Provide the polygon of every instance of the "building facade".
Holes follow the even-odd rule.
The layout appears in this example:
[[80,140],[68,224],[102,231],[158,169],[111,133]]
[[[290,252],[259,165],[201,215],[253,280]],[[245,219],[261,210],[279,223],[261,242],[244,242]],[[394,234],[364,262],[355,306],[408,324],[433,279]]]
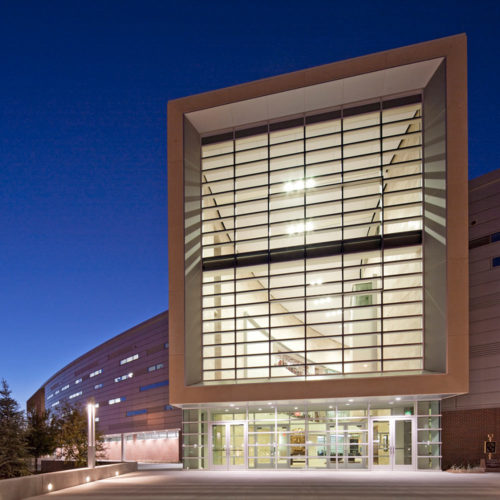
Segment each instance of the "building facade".
[[468,392],[467,80],[465,35],[459,35],[171,101],[168,108],[168,133],[170,360],[170,402],[183,409],[183,460],[185,468],[204,469],[262,468],[339,469],[436,469],[441,467],[441,399]]
[[179,462],[181,415],[180,411],[169,404],[168,354],[169,347],[168,324],[168,310],[120,334],[73,361],[50,378],[27,403],[28,409],[46,409],[55,413],[66,402],[84,407],[89,403],[96,403],[96,427],[104,436],[106,451],[106,459],[154,462]]
[[484,441],[488,440],[489,433],[496,442],[500,437],[500,387],[498,382],[500,378],[500,188],[500,168],[469,181],[469,205],[470,265],[469,269],[470,289],[470,389],[468,394],[444,400],[442,405],[443,415],[443,468],[455,465],[478,465],[481,458],[487,458],[484,452]]

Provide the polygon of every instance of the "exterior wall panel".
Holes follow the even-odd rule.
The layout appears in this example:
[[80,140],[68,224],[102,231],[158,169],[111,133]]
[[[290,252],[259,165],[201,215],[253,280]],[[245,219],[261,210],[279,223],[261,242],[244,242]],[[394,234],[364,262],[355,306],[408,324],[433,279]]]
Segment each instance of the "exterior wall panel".
[[[495,382],[500,371],[500,305],[500,267],[492,268],[492,258],[500,255],[500,242],[486,242],[485,244],[475,247],[470,250],[470,362],[470,387],[469,394],[443,401],[443,410],[467,410],[488,407],[492,408],[500,406],[500,389]],[[500,169],[469,181],[470,199],[470,213],[469,218],[470,242],[500,232],[500,219],[490,215],[500,210]]]
[[447,302],[446,298],[447,286],[446,252],[447,234],[446,174],[447,170],[446,153],[446,76],[445,63],[443,62],[430,81],[424,92],[424,239],[425,299],[424,303],[425,325],[425,368],[431,371],[446,372]]
[[185,244],[186,259],[185,264],[185,288],[186,292],[185,309],[185,316],[186,320],[185,331],[186,335],[185,340],[186,369],[185,374],[186,384],[192,384],[200,382],[202,378],[201,371],[201,300],[202,276],[200,252],[201,248],[201,213],[200,209],[201,203],[200,195],[201,191],[199,170],[201,154],[200,147],[200,136],[188,120],[184,120],[184,150],[186,154],[184,160],[185,166],[185,188],[184,211],[186,219]]
[[[471,246],[469,275],[470,279],[470,388],[468,394],[444,400],[442,404],[443,414],[443,469],[453,465],[479,465],[479,460],[486,457],[483,451],[483,441],[487,440],[489,434],[494,434],[496,439],[500,434],[500,390],[498,382],[500,378],[500,267],[496,268],[492,267],[492,258],[500,255],[500,242],[491,242],[491,235],[500,232],[500,169],[469,181],[470,204],[469,229]],[[474,241],[482,238],[482,244],[478,247]]]

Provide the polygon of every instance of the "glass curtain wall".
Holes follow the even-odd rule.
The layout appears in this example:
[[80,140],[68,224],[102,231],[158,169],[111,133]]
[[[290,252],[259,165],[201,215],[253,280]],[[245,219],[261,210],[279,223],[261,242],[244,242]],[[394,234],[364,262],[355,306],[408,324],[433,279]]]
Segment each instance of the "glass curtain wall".
[[422,289],[422,108],[419,95],[335,111],[228,133],[202,139],[203,380],[205,384],[270,379],[278,380],[323,378],[379,372],[407,372],[423,370]]
[[[405,419],[395,421],[395,426],[411,426],[406,432],[400,434],[410,440],[398,447],[398,441],[394,442],[396,450],[394,464],[410,465],[414,468],[425,469],[439,469],[441,456],[440,427],[440,408],[439,401],[384,405],[350,403],[339,405],[288,405],[199,409],[184,410],[183,435],[183,460],[185,468],[201,469],[242,467],[252,469],[361,469],[390,464],[389,448],[391,444],[388,428],[391,418]],[[238,446],[228,447],[226,434],[230,432],[233,426],[246,430],[247,436],[239,436]],[[238,452],[238,461],[226,457],[233,448]],[[377,433],[370,433],[370,426],[377,429]],[[246,441],[246,451],[240,448]],[[231,422],[238,423],[232,426],[225,425]],[[414,453],[413,442],[417,447]]]

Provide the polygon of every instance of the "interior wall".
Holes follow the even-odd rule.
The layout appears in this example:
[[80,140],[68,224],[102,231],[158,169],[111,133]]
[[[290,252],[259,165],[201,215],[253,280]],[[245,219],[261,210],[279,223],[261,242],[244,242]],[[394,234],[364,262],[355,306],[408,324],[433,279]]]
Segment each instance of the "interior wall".
[[[124,455],[124,459],[128,461],[155,462],[162,462],[166,463],[179,461],[179,438],[143,439],[137,439],[135,435],[133,440],[125,440]],[[105,460],[121,461],[121,441],[113,441],[105,444]]]
[[445,62],[443,62],[433,76],[424,90],[424,208],[424,333],[424,368],[429,371],[446,372],[447,320],[446,238],[446,81]]

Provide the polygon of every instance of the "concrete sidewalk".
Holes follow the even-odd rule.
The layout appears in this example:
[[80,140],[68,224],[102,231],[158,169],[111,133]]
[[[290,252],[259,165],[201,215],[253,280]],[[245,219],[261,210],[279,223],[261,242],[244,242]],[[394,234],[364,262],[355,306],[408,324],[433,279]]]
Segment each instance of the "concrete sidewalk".
[[96,500],[151,499],[213,500],[218,499],[271,499],[290,500],[324,498],[353,499],[443,499],[466,500],[488,498],[500,498],[500,474],[491,473],[481,474],[453,474],[441,472],[383,472],[353,471],[338,472],[328,471],[246,471],[236,472],[202,471],[151,470],[133,473],[31,498],[39,500],[88,499]]

